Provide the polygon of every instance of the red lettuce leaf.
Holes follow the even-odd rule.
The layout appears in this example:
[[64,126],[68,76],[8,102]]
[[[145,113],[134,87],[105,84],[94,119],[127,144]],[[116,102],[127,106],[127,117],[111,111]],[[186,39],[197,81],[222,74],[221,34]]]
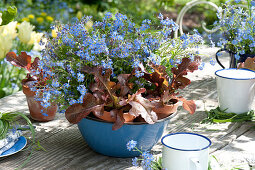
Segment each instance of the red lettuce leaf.
[[144,88],[140,88],[136,93],[131,96],[129,96],[128,103],[133,107],[129,110],[129,114],[133,115],[136,117],[141,116],[147,123],[152,124],[156,122],[158,118],[157,115],[157,114],[151,109],[155,107],[149,100],[142,97],[141,94],[142,92],[143,94],[146,90]]
[[238,69],[243,68],[253,70],[255,71],[255,58],[251,58],[249,57],[244,61],[246,62],[240,63],[239,62]]
[[188,78],[184,77],[189,72],[193,72],[198,69],[198,67],[200,63],[200,59],[199,57],[195,57],[194,61],[190,61],[192,60],[188,58],[183,58],[181,63],[176,67],[172,68],[173,77],[171,83],[171,87],[173,88],[173,92],[174,91],[180,88],[181,89],[185,88],[185,87],[191,83],[191,82]]
[[181,97],[178,97],[179,100],[183,102],[183,105],[182,105],[184,109],[188,111],[190,114],[194,114],[194,113],[196,109],[196,105],[194,101],[192,100],[187,100]]
[[119,83],[118,84],[118,85],[120,89],[120,94],[118,95],[123,96],[124,96],[128,94],[132,88],[133,87],[133,83],[130,83],[128,82],[131,77],[131,74],[119,74],[117,78]]
[[25,52],[21,52],[21,54],[17,56],[16,53],[12,52],[8,52],[6,55],[6,60],[10,62],[11,64],[15,66],[24,68],[28,70],[30,70],[31,64],[31,56],[27,55],[27,53]]
[[[6,56],[6,60],[8,61],[13,65],[19,67],[24,68],[30,72],[30,73],[34,71],[38,70],[38,64],[40,60],[38,57],[35,58],[32,64],[31,61],[31,56],[26,53],[27,52],[21,52],[21,54],[17,56],[16,53],[12,52],[8,52]],[[36,77],[34,77],[34,79],[39,79]]]
[[169,79],[165,70],[165,67],[163,66],[158,66],[152,65],[153,69],[154,67],[154,72],[152,73],[146,73],[145,71],[143,78],[155,85],[155,89],[153,90],[147,90],[148,94],[153,96],[156,97],[161,96],[161,94],[163,94],[165,90],[167,90],[169,85],[168,80]]
[[116,119],[116,120],[112,127],[112,130],[116,130],[122,127],[125,121],[125,119],[123,117],[123,110],[119,110],[113,109],[115,110],[111,110],[111,114],[114,115],[115,115]]
[[84,97],[83,104],[80,104],[76,103],[68,107],[68,108],[65,113],[65,116],[67,120],[71,123],[75,124],[77,123],[88,115],[92,112],[96,113],[94,114],[99,114],[99,115],[103,113],[104,109],[104,104],[98,103],[96,97],[89,93],[87,93]]
[[95,83],[90,86],[90,90],[93,92],[95,92],[97,91],[101,93],[105,93],[108,95],[100,95],[103,96],[108,96],[110,97],[103,100],[107,101],[107,105],[112,106],[118,108],[123,106],[118,105],[118,103],[120,100],[121,99],[117,97],[116,93],[115,93],[118,88],[118,87],[115,82],[110,81],[110,77],[112,73],[111,69],[106,69],[104,73],[102,67],[94,67],[84,66],[82,70],[83,71],[89,74],[93,74],[94,75]]

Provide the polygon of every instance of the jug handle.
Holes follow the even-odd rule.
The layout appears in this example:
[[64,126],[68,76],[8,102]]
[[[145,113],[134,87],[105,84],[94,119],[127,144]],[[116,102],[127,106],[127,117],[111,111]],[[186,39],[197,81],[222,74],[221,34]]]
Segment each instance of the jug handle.
[[[198,158],[195,158],[193,157],[193,158],[190,158],[190,161],[191,161],[191,165],[193,168],[190,168],[190,169],[195,169],[195,170],[202,170],[201,164]],[[194,168],[195,167],[195,168]]]
[[230,53],[227,49],[223,48],[224,49],[219,49],[216,53],[216,57],[215,55],[217,63],[224,69],[225,69],[225,68],[219,60],[218,55],[218,53],[224,51]]

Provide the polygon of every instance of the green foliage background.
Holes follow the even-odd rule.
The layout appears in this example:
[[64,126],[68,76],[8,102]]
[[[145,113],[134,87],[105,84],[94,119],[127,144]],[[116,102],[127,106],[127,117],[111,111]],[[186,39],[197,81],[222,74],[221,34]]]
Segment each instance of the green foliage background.
[[[44,12],[46,12],[48,16],[52,16],[56,20],[64,23],[71,22],[73,17],[76,17],[78,13],[85,15],[91,15],[96,20],[100,20],[106,12],[111,12],[114,14],[118,12],[125,14],[137,24],[141,24],[144,19],[149,19],[155,22],[157,15],[161,12],[165,14],[172,12],[178,14],[182,8],[187,3],[191,0],[53,0],[2,0],[0,3],[0,11],[6,10],[3,14],[4,19],[2,24],[5,24],[13,20],[16,13],[17,13],[15,20],[21,22],[23,18],[31,14],[37,16]],[[21,89],[21,81],[25,76],[25,71],[16,68],[2,61],[0,63],[0,98],[13,93]],[[209,6],[201,5],[200,6],[190,9],[187,15],[189,15],[195,12],[204,15],[209,29],[213,27],[210,27],[217,18],[216,17],[215,11],[211,10]],[[40,25],[36,25],[36,31],[41,31],[49,35],[51,34],[50,24],[45,22]],[[207,0],[219,5],[227,0]],[[11,5],[14,5],[18,8],[12,7],[10,8]]]

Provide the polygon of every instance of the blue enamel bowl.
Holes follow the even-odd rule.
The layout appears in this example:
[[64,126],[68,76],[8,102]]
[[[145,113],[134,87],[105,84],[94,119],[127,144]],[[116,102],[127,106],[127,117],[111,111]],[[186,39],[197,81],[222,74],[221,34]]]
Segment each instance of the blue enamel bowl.
[[161,138],[165,129],[167,126],[171,118],[177,114],[175,113],[163,119],[159,120],[153,124],[148,124],[144,122],[139,122],[125,123],[120,129],[113,131],[112,128],[113,123],[106,122],[96,118],[88,117],[84,118],[78,123],[78,127],[83,137],[86,142],[94,151],[107,156],[118,157],[132,157],[139,156],[141,153],[133,151],[129,151],[125,145],[131,140],[137,141],[137,146],[140,150],[142,148],[143,151],[150,150]]

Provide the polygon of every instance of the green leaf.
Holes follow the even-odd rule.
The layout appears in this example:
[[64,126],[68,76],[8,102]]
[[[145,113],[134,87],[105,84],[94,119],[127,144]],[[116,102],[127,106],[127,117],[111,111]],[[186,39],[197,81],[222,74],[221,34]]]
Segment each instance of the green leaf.
[[4,97],[5,96],[6,96],[5,90],[4,92],[1,88],[0,90],[0,98]]
[[30,128],[30,130],[32,134],[33,139],[33,143],[35,143],[35,130],[29,118],[25,115],[19,112],[17,112],[15,113],[25,119]]
[[17,13],[17,8],[14,6],[10,6],[6,9],[8,10],[3,11],[2,14],[2,25],[5,25],[14,20],[15,17]]
[[237,122],[254,121],[255,119],[255,115],[253,110],[250,111],[245,113],[240,114],[232,113],[226,113],[225,110],[223,111],[218,108],[220,107],[218,107],[214,109],[209,110],[211,111],[206,111],[208,117],[201,122],[201,123],[205,123],[209,122],[214,123],[220,123],[233,122]]
[[163,169],[162,164],[162,157],[159,157],[159,158],[152,162],[151,168],[154,170],[162,170]]
[[10,125],[8,121],[0,119],[0,140],[5,138],[8,131]]
[[43,148],[38,139],[37,143],[37,147],[34,149],[38,150],[42,150],[45,151],[47,150]]

